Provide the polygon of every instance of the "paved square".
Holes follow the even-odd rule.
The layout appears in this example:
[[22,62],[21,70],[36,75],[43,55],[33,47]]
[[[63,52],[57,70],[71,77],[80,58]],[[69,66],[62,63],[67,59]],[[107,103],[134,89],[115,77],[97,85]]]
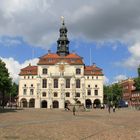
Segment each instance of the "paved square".
[[72,112],[68,111],[52,109],[53,110],[45,109],[25,109],[23,110],[14,110],[10,112],[0,113],[0,140],[140,140],[140,111],[138,111],[127,109],[122,109],[118,110],[114,113],[109,114],[107,110],[101,110],[99,109],[95,110],[95,109],[89,112],[76,112],[76,116],[72,116]]

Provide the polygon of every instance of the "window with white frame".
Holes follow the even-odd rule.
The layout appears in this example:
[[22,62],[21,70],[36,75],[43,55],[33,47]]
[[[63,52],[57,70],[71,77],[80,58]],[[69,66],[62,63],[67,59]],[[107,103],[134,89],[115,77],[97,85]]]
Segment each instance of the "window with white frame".
[[46,97],[46,92],[42,92],[42,97]]
[[47,79],[43,79],[42,82],[42,88],[47,88]]
[[27,89],[23,89],[23,95],[27,95]]
[[48,69],[47,68],[43,68],[42,70],[42,74],[47,74],[48,73]]
[[88,90],[87,93],[87,95],[91,95],[91,90]]
[[34,95],[34,89],[30,89],[30,95]]
[[95,95],[98,95],[98,90],[94,90]]

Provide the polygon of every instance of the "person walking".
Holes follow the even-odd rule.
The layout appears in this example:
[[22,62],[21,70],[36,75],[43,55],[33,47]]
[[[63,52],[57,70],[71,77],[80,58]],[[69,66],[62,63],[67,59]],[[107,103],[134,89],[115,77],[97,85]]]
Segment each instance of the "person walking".
[[76,109],[74,105],[73,108],[73,115],[75,115]]
[[108,112],[110,113],[111,106],[109,104],[108,107]]

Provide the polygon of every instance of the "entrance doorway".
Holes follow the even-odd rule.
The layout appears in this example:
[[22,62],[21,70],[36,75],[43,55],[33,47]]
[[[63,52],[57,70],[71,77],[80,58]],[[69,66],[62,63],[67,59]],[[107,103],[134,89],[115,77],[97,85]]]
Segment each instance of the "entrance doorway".
[[96,108],[100,108],[101,104],[100,100],[99,99],[95,99],[94,102],[93,106],[96,106]]
[[30,99],[29,104],[30,109],[31,108],[35,107],[35,99]]
[[47,101],[45,100],[43,100],[41,104],[41,108],[47,108]]
[[55,100],[54,102],[53,100],[53,108],[59,108],[59,102]]
[[92,108],[92,103],[90,99],[86,99],[85,104],[86,108]]

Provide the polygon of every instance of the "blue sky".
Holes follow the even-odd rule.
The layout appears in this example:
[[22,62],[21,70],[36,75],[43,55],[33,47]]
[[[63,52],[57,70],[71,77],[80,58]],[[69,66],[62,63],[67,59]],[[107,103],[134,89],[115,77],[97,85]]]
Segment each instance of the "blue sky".
[[[61,25],[61,21],[60,17],[63,15],[65,17],[65,21],[68,31],[68,37],[70,41],[70,51],[74,51],[78,54],[83,57],[86,65],[90,65],[90,59],[91,63],[95,63],[98,67],[102,68],[105,75],[105,82],[109,83],[130,77],[137,77],[137,68],[140,63],[140,19],[140,8],[139,10],[140,1],[138,0],[130,1],[132,0],[124,0],[123,2],[120,0],[93,0],[83,1],[79,0],[75,1],[73,0],[69,1],[61,0],[57,1],[51,0],[1,0],[0,11],[0,58],[5,62],[8,69],[14,81],[18,82],[18,74],[21,68],[25,67],[31,62],[34,66],[38,60],[37,58],[47,53],[50,48],[52,52],[56,52],[57,45],[56,42],[59,36],[59,29]],[[90,51],[91,53],[91,59],[90,56]]]

